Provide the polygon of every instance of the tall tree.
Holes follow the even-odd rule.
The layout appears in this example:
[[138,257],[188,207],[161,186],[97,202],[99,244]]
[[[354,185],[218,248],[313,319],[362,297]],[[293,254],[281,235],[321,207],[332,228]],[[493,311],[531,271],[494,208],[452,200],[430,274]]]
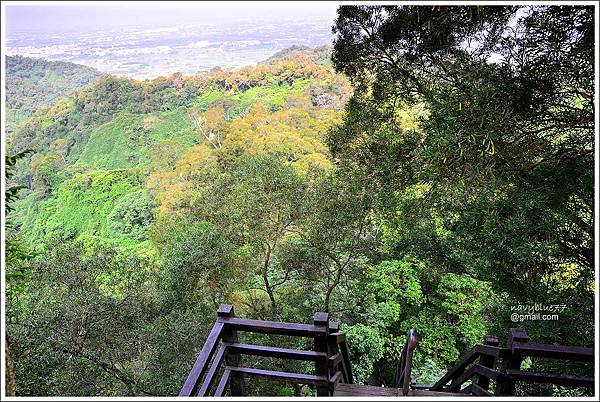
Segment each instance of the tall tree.
[[[336,69],[349,75],[356,90],[347,107],[345,122],[329,137],[329,145],[340,167],[360,170],[379,196],[379,210],[390,231],[400,235],[387,250],[396,258],[411,250],[406,244],[417,242],[423,257],[436,258],[448,270],[471,270],[520,302],[562,299],[571,302],[573,323],[582,331],[584,344],[592,342],[593,256],[594,34],[594,7],[587,6],[486,7],[482,6],[341,6],[334,28],[336,36],[333,58]],[[433,212],[439,231],[450,230],[445,249],[437,242],[413,237],[430,223]],[[424,186],[411,215],[399,215],[395,212],[407,205],[398,196],[416,186]],[[567,325],[539,328],[544,337],[554,340],[565,339]],[[418,124],[409,124],[412,115]]]

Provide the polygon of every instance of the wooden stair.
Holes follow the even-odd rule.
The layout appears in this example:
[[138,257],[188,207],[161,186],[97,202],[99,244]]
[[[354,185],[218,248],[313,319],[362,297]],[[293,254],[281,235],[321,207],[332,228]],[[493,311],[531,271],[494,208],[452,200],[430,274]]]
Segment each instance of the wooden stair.
[[[336,387],[332,396],[365,397],[404,397],[402,388],[381,387],[355,384],[349,384],[340,383]],[[428,390],[413,389],[409,389],[407,396],[410,397],[452,397],[464,397],[468,395],[462,393],[440,392]]]

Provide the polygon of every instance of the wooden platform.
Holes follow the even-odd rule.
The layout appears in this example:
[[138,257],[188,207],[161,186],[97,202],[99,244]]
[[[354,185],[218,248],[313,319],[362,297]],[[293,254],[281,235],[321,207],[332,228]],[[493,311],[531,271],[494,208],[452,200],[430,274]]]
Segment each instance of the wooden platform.
[[[336,387],[333,396],[348,396],[365,397],[369,396],[376,397],[384,396],[391,397],[403,397],[402,389],[396,388],[380,387],[355,384],[349,384],[339,383]],[[407,396],[415,397],[420,396],[428,397],[443,396],[445,397],[450,396],[458,396],[462,397],[469,396],[461,393],[438,392],[426,390],[412,390],[412,388]]]

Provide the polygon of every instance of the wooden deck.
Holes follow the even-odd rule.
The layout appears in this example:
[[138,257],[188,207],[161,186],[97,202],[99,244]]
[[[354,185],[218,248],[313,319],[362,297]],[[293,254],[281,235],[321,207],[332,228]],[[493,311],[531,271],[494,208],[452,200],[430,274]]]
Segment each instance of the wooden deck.
[[[394,388],[370,386],[357,384],[351,384],[339,383],[336,387],[333,396],[378,397],[403,397],[402,388]],[[433,397],[440,396],[444,397],[453,396],[458,396],[462,397],[469,396],[461,393],[439,392],[427,390],[410,389],[407,396],[412,397],[416,397],[420,396],[427,397]]]

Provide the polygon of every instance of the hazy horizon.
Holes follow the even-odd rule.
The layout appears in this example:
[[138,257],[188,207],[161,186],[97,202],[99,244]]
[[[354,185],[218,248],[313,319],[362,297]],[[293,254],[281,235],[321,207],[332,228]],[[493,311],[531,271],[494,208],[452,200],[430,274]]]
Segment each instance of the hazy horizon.
[[141,79],[170,74],[177,71],[188,74],[216,67],[239,67],[256,64],[278,51],[293,45],[317,46],[330,44],[333,38],[331,30],[338,4],[331,2],[301,2],[291,3],[269,2],[201,2],[203,3],[148,4],[47,6],[43,5],[6,5],[6,54],[72,62],[93,67],[103,72]]

